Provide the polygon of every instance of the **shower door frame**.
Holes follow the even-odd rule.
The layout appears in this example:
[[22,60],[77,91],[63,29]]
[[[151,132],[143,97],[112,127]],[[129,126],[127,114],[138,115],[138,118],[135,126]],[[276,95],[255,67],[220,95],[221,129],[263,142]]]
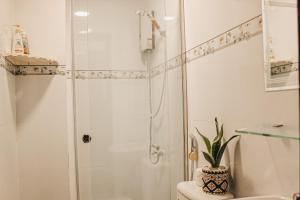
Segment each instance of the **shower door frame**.
[[[67,34],[70,34],[70,39],[67,43],[67,46],[70,48],[68,52],[70,57],[69,59],[71,68],[71,86],[72,98],[71,102],[72,106],[72,132],[73,140],[72,144],[73,155],[68,156],[71,161],[71,156],[73,156],[73,162],[69,164],[74,166],[74,173],[70,172],[70,194],[74,189],[74,200],[81,200],[80,197],[79,173],[78,164],[78,145],[77,147],[78,139],[77,121],[76,94],[76,89],[75,58],[74,33],[73,35],[74,27],[73,13],[74,9],[74,0],[66,0],[67,14],[67,20],[68,27]],[[189,168],[188,151],[189,147],[188,142],[188,109],[187,86],[186,51],[185,28],[184,0],[179,0],[180,6],[180,17],[181,51],[181,60],[182,92],[183,124],[183,129],[182,133],[183,141],[183,163],[184,171],[183,173],[184,177],[184,181],[188,181],[189,173]],[[72,191],[72,185],[71,176],[75,176],[74,187]]]
[[185,0],[180,0],[180,21],[181,41],[181,51],[182,71],[181,69],[182,75],[182,84],[183,104],[182,106],[183,110],[183,153],[184,159],[183,157],[184,165],[184,181],[189,181],[189,166],[188,151],[189,147],[188,142],[188,105],[187,84],[187,74],[186,53],[186,44],[185,23],[185,14],[184,10],[185,6]]

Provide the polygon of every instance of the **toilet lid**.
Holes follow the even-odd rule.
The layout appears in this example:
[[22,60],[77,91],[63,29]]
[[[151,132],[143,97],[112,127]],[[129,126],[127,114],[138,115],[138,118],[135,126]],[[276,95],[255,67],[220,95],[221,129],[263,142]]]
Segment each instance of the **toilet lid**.
[[234,196],[230,193],[229,192],[223,195],[213,195],[204,193],[201,188],[194,182],[196,181],[189,181],[187,182],[182,182],[177,185],[177,192],[181,193],[182,195],[191,200],[221,200],[232,199],[233,197]]

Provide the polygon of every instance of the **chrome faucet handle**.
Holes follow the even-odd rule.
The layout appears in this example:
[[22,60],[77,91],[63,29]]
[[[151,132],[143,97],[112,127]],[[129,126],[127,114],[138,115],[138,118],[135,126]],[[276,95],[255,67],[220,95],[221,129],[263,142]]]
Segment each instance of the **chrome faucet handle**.
[[292,197],[292,200],[300,200],[300,193],[294,193]]

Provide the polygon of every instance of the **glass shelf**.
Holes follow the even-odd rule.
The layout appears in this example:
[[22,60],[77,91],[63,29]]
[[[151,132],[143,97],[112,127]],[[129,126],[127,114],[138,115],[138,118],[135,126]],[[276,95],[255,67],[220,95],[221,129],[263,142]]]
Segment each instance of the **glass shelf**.
[[57,75],[66,73],[61,69],[64,69],[65,65],[61,65],[56,61],[51,59],[39,57],[35,57],[26,55],[0,55],[0,67],[4,68],[9,72],[14,75]]
[[280,127],[277,127],[264,125],[254,128],[243,128],[236,130],[235,131],[235,132],[243,134],[255,135],[269,137],[281,138],[285,139],[300,140],[299,134],[299,130],[289,128],[284,126]]
[[32,67],[43,66],[56,67],[60,66],[57,61],[45,58],[38,57],[34,57],[23,55],[7,55],[3,57],[9,66],[10,65],[16,67]]

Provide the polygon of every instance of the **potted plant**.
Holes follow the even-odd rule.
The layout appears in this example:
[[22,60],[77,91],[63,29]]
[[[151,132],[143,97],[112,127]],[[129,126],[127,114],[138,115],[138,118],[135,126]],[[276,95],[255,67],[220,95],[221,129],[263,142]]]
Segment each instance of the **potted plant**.
[[201,183],[202,189],[205,193],[214,194],[224,194],[228,191],[230,174],[228,167],[220,166],[221,161],[226,148],[229,142],[236,137],[240,135],[234,135],[228,140],[222,142],[223,138],[223,123],[220,128],[216,117],[215,119],[216,131],[217,134],[211,144],[210,140],[207,137],[200,133],[200,131],[196,128],[197,131],[203,140],[207,148],[207,152],[202,152],[205,158],[211,165],[203,167],[200,176],[202,184]]

